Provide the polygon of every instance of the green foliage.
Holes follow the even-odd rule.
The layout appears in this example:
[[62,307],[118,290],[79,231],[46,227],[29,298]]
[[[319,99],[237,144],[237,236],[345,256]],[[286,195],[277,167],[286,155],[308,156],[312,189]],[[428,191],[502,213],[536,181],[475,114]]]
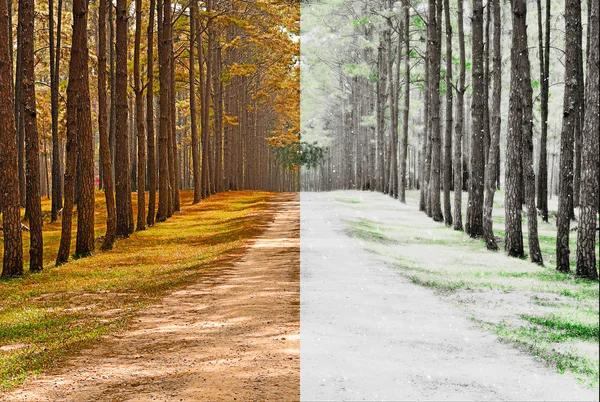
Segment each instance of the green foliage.
[[297,142],[274,148],[277,160],[284,167],[292,171],[297,170],[297,167],[304,166],[310,169],[319,165],[324,157],[324,147],[319,146],[317,142],[310,143],[304,142]]
[[420,29],[422,29],[426,28],[426,25],[422,18],[420,16],[416,16],[411,19],[411,24]]
[[369,22],[369,18],[368,16],[364,16],[366,17],[360,19],[356,19],[352,21],[352,24],[354,28],[358,28],[368,23]]

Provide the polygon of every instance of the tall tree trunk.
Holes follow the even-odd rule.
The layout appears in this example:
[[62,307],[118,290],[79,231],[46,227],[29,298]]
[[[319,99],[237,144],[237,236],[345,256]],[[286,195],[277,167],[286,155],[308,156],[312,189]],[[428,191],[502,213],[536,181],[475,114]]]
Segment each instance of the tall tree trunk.
[[116,234],[116,213],[114,189],[114,184],[112,174],[112,160],[110,154],[110,148],[108,136],[107,92],[106,89],[107,82],[106,65],[106,28],[107,0],[100,0],[98,12],[98,125],[100,148],[103,174],[103,187],[105,194],[107,213],[107,220],[106,231],[102,245],[102,250],[108,250],[112,249]]
[[537,209],[535,203],[535,175],[533,167],[533,111],[531,79],[531,66],[529,60],[529,52],[527,44],[527,8],[525,3],[518,20],[520,26],[518,32],[522,34],[519,44],[519,56],[522,60],[519,65],[522,70],[520,83],[522,100],[522,146],[523,150],[522,155],[524,199],[528,212],[528,237],[529,253],[531,261],[540,265],[544,265],[539,243],[537,225]]
[[37,127],[35,87],[34,54],[34,0],[19,0],[19,21],[22,31],[22,48],[21,52],[22,60],[22,102],[23,124],[26,146],[26,199],[30,230],[30,271],[41,271],[43,266],[42,210],[41,212],[40,185],[39,141]]
[[[189,96],[190,100],[191,135],[193,182],[194,193],[193,204],[200,202],[201,198],[200,156],[198,137],[197,116],[196,95],[195,87],[196,89],[195,66],[196,62],[194,50],[196,44],[196,40],[198,40],[196,26],[198,15],[198,4],[196,0],[192,0],[191,7],[190,30],[190,46],[189,50],[190,64],[189,80],[190,92]],[[201,62],[199,67],[202,68]]]
[[62,10],[62,0],[58,0],[56,39],[54,37],[54,7],[53,0],[49,0],[49,31],[50,53],[50,75],[51,109],[52,151],[52,192],[51,215],[51,222],[58,221],[58,213],[63,206],[62,179],[61,146],[58,130],[59,126],[59,77],[60,66],[61,44]]
[[0,186],[3,190],[0,194],[0,210],[2,214],[3,241],[4,249],[3,258],[2,277],[19,276],[23,274],[23,268],[22,233],[20,215],[20,205],[16,133],[14,114],[11,52],[12,48],[8,33],[11,25],[7,0],[0,0],[0,32],[4,32],[0,37],[0,150]]
[[483,236],[483,205],[484,175],[484,135],[485,131],[484,112],[485,105],[484,88],[485,84],[484,79],[483,24],[483,7],[482,0],[473,0],[472,33],[472,47],[473,51],[472,84],[473,89],[471,115],[472,120],[470,177],[469,196],[469,203],[468,207],[470,211],[467,229],[471,237]]
[[522,171],[523,119],[523,87],[531,84],[522,82],[524,69],[524,58],[520,56],[520,53],[527,50],[527,40],[524,23],[526,5],[524,0],[511,0],[512,14],[511,73],[511,79],[507,138],[505,192],[505,249],[509,256],[520,258],[524,257],[521,213],[522,213],[522,185],[521,181]]
[[431,131],[430,133],[431,143],[431,165],[429,185],[430,199],[430,208],[431,216],[434,221],[442,221],[443,217],[440,198],[441,185],[440,180],[441,158],[441,140],[440,117],[440,93],[439,89],[440,81],[441,48],[441,39],[442,23],[441,19],[442,9],[442,0],[430,0],[429,5],[436,10],[430,14],[430,18],[428,22],[432,27],[433,36],[428,41],[433,41],[429,75],[430,81],[430,114],[429,118]]
[[128,17],[126,0],[117,0],[116,15],[116,64],[115,97],[116,125],[116,149],[115,176],[117,224],[116,231],[116,236],[128,237],[130,233],[130,220],[129,207],[131,203],[131,196],[129,182],[130,178],[129,131],[127,90],[128,86],[128,74],[127,70],[128,60],[127,54],[128,44],[127,21]]
[[387,93],[387,70],[386,66],[387,60],[387,56],[384,43],[387,37],[387,27],[385,32],[383,34],[383,40],[379,42],[378,51],[378,57],[377,66],[378,70],[377,85],[377,107],[376,111],[377,127],[377,140],[376,144],[377,154],[376,177],[375,183],[376,185],[376,190],[382,192],[384,191],[384,173],[385,165],[384,161],[385,157],[384,147],[385,113]]
[[[408,146],[408,123],[410,108],[410,35],[409,31],[410,19],[410,12],[408,0],[404,0],[403,4],[404,10],[404,17],[403,34],[402,36],[405,42],[405,71],[404,78],[405,80],[404,95],[402,138],[400,154],[400,182],[399,197],[401,202],[406,203],[406,194],[407,180],[406,178]],[[400,45],[397,52],[401,52]]]
[[60,265],[67,262],[70,254],[73,209],[75,198],[75,182],[78,154],[78,107],[80,102],[82,81],[82,74],[84,58],[84,51],[87,26],[85,0],[74,0],[72,9],[73,17],[73,23],[71,53],[69,64],[69,77],[67,91],[67,128],[66,155],[66,166],[64,178],[64,205],[63,209],[61,238],[56,260],[56,264]]
[[579,110],[580,106],[578,102],[580,89],[577,77],[578,73],[577,51],[577,36],[580,29],[581,19],[581,0],[565,0],[565,80],[563,111],[563,118],[560,148],[559,190],[558,199],[556,256],[557,264],[557,270],[563,272],[570,272],[569,258],[570,250],[569,243],[570,221],[573,204],[573,148]]
[[595,251],[597,231],[596,223],[598,208],[599,187],[598,182],[599,170],[599,157],[598,153],[599,145],[600,119],[600,6],[598,1],[590,1],[588,10],[590,22],[588,48],[586,103],[584,128],[582,134],[582,166],[581,187],[577,236],[577,259],[576,276],[593,279],[598,279]]
[[463,231],[462,216],[462,200],[463,178],[463,162],[462,153],[463,133],[464,111],[464,101],[466,73],[465,40],[464,35],[463,12],[463,1],[458,1],[457,19],[459,46],[459,55],[460,61],[459,80],[457,92],[456,121],[455,124],[453,145],[454,143],[453,158],[454,184],[453,183],[454,193],[454,215],[453,220],[454,224],[453,229]]
[[[23,33],[22,20],[19,17],[17,27],[17,37],[16,78],[14,88],[15,97],[14,104],[15,121],[16,125],[17,133],[18,172],[19,176],[19,194],[21,206],[26,208],[26,182],[25,159],[25,137],[23,115],[24,114],[23,107]],[[28,214],[27,208],[25,214],[26,218]]]
[[497,178],[497,167],[500,162],[498,158],[499,154],[498,151],[500,143],[501,117],[500,115],[501,109],[502,64],[501,57],[501,11],[500,0],[492,0],[493,26],[493,34],[492,77],[493,85],[491,119],[490,144],[485,174],[484,214],[483,221],[484,236],[488,250],[498,250],[498,248],[493,231],[493,204]]
[[89,58],[87,22],[89,0],[84,0],[79,13],[83,14],[85,28],[83,31],[81,41],[80,82],[78,87],[79,95],[77,109],[77,135],[78,169],[77,176],[79,180],[77,190],[77,234],[75,254],[79,257],[89,256],[94,250],[94,222],[95,197],[94,176],[94,134],[92,128],[88,62]]
[[146,227],[146,208],[145,199],[146,177],[146,135],[144,123],[144,104],[143,89],[141,84],[140,69],[141,45],[142,21],[142,0],[135,0],[136,18],[136,26],[134,46],[134,75],[135,107],[137,138],[138,142],[137,157],[137,199],[138,203],[137,208],[137,230],[144,230]]
[[[393,70],[392,54],[391,49],[391,37],[390,39],[388,71],[389,69],[389,78],[391,89],[391,95],[390,99],[391,105],[391,143],[390,178],[390,193],[393,198],[398,198],[398,153],[399,131],[399,108],[400,86],[400,71],[402,67],[402,39],[404,32],[402,25],[403,23],[401,16],[398,20],[398,36],[396,54],[396,69]],[[391,0],[388,7],[392,8]],[[355,154],[351,150],[350,154]],[[394,74],[392,75],[392,70]]]
[[[430,162],[428,145],[430,137],[429,128],[430,96],[430,87],[429,83],[430,69],[430,59],[432,54],[431,41],[428,40],[426,48],[426,52],[424,60],[424,75],[423,126],[423,132],[421,140],[420,177],[420,189],[419,210],[422,211],[427,212],[429,176]],[[431,29],[433,28],[429,22],[427,28],[427,36],[428,38],[432,36]],[[430,14],[435,12],[430,9]]]
[[540,63],[540,73],[541,91],[540,95],[541,125],[540,150],[539,156],[537,188],[537,208],[540,210],[543,221],[548,222],[548,179],[547,156],[548,111],[549,91],[549,63],[550,41],[550,13],[551,1],[547,0],[545,7],[546,9],[545,36],[542,29],[542,19],[541,0],[537,0],[538,16],[539,45]]
[[154,120],[154,55],[153,48],[155,16],[155,0],[151,0],[150,5],[147,32],[147,81],[146,104],[146,123],[147,135],[148,183],[149,189],[148,208],[146,222],[148,226],[153,226],[155,217],[156,193],[157,180],[156,161],[155,139]]
[[169,151],[168,147],[170,128],[170,108],[169,104],[170,92],[170,53],[169,42],[171,39],[171,11],[170,0],[162,0],[159,4],[160,13],[159,14],[159,65],[160,97],[159,101],[160,109],[159,140],[159,151],[158,155],[159,169],[159,200],[156,221],[160,222],[165,221],[169,212],[169,196],[170,192],[169,185],[169,176],[168,157]]
[[[198,56],[200,63],[200,81],[202,98],[201,111],[201,125],[202,147],[202,194],[203,198],[207,198],[210,194],[211,185],[210,182],[210,168],[209,164],[210,146],[209,120],[210,116],[210,69],[212,52],[210,46],[207,47],[206,57],[204,57],[204,51],[201,38],[203,37],[198,34]],[[208,0],[208,11],[210,11],[211,2]],[[206,29],[208,29],[211,23],[209,18]],[[205,62],[205,68],[202,67]]]
[[448,0],[444,0],[445,22],[446,54],[446,105],[445,116],[446,120],[445,124],[444,153],[444,181],[443,185],[444,197],[444,216],[446,225],[451,227],[453,220],[451,210],[450,190],[452,185],[452,146],[453,112],[453,82],[452,33],[451,16]]
[[[180,177],[180,167],[177,146],[177,121],[176,98],[175,64],[175,58],[173,44],[173,40],[169,41],[170,65],[170,101],[169,105],[170,109],[170,147],[170,164],[171,171],[169,175],[171,187],[171,199],[169,215],[170,217],[175,212],[180,211],[179,185]],[[169,22],[172,25],[171,19]]]

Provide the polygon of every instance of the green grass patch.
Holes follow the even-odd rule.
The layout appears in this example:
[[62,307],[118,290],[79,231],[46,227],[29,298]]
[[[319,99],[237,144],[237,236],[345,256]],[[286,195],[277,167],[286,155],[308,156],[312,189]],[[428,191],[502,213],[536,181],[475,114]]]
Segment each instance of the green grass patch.
[[342,198],[338,197],[337,199],[336,197],[336,201],[349,204],[358,204],[362,201],[356,199]]
[[579,381],[584,382],[593,387],[597,385],[599,381],[599,360],[584,356],[574,351],[568,350],[564,350],[553,345],[557,343],[564,342],[567,338],[550,330],[534,326],[527,327],[510,325],[503,322],[498,324],[480,323],[484,328],[496,334],[501,341],[514,345],[525,352],[538,357],[548,364],[556,369],[558,373],[572,372]]
[[359,220],[352,221],[346,220],[347,226],[345,230],[347,235],[367,241],[382,243],[393,243],[396,241],[383,234],[382,228],[372,221],[365,219],[357,219]]
[[526,315],[521,315],[521,318],[530,323],[535,324],[543,328],[562,339],[570,339],[575,338],[587,341],[592,341],[599,342],[600,340],[598,321],[594,324],[586,324],[561,317],[552,314],[545,317]]

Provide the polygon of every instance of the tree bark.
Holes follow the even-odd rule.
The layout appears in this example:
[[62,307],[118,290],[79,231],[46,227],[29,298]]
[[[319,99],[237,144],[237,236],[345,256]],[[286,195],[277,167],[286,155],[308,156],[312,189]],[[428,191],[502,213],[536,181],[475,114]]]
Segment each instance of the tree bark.
[[523,69],[519,83],[522,88],[522,128],[522,156],[524,195],[524,200],[527,206],[528,226],[528,237],[529,253],[531,261],[539,265],[543,265],[543,258],[540,249],[537,226],[537,209],[535,203],[535,175],[533,167],[533,111],[531,79],[531,67],[529,59],[529,52],[527,44],[527,10],[526,5],[523,8],[523,15],[518,21],[520,25],[519,32],[523,34],[520,40],[519,47],[520,51],[519,56],[522,60],[519,66]]
[[12,45],[7,34],[11,26],[8,4],[7,0],[0,0],[0,32],[5,33],[0,36],[0,150],[0,188],[4,189],[0,193],[0,211],[2,212],[3,242],[4,247],[2,277],[8,277],[19,276],[23,274],[22,233],[20,215],[20,200],[19,191],[16,131],[13,100],[12,65],[11,53]]
[[444,181],[443,185],[444,197],[444,216],[446,225],[451,226],[453,222],[451,210],[450,190],[452,185],[452,139],[453,117],[453,78],[452,39],[452,28],[450,16],[449,0],[444,0],[445,21],[446,55],[446,104],[445,117],[446,121],[444,127],[445,131],[444,146]]
[[563,108],[563,117],[560,147],[559,189],[558,200],[557,225],[556,259],[557,263],[557,270],[561,272],[570,272],[569,256],[570,252],[569,242],[570,222],[573,206],[573,148],[579,110],[580,106],[578,102],[580,89],[577,77],[578,73],[577,51],[577,34],[580,29],[581,19],[581,0],[565,0],[565,7],[565,84]]
[[169,175],[168,158],[169,150],[168,148],[170,128],[170,109],[169,105],[170,91],[170,53],[169,42],[171,39],[170,9],[171,11],[170,0],[159,1],[159,34],[159,65],[160,97],[159,101],[160,113],[159,136],[159,151],[158,155],[159,169],[159,200],[156,221],[160,222],[165,221],[169,212],[169,196],[170,192],[169,185]]
[[88,45],[85,41],[87,26],[85,0],[74,0],[72,9],[73,15],[73,29],[72,34],[71,57],[69,63],[69,77],[67,91],[67,130],[66,153],[66,166],[64,178],[64,204],[62,218],[61,238],[56,261],[56,266],[67,262],[70,254],[73,209],[75,198],[75,182],[78,154],[78,110],[81,94],[83,64],[84,60],[83,48]]
[[582,133],[582,158],[581,163],[582,169],[578,227],[577,234],[577,257],[576,276],[593,279],[598,279],[595,250],[597,235],[596,223],[597,219],[599,190],[598,181],[599,172],[598,167],[599,161],[600,101],[600,6],[598,1],[592,1],[588,11],[590,24],[588,49],[586,103],[584,129]]
[[475,237],[483,235],[483,205],[484,175],[484,135],[485,131],[484,112],[485,105],[484,88],[485,84],[484,79],[483,26],[483,7],[482,0],[473,0],[472,33],[472,50],[473,54],[472,79],[473,90],[471,114],[472,121],[470,177],[469,196],[469,220],[467,228],[470,236]]
[[37,117],[35,91],[34,50],[34,0],[19,0],[19,23],[21,27],[21,42],[22,46],[21,53],[22,78],[21,97],[22,104],[21,109],[26,148],[26,200],[30,232],[30,271],[41,271],[43,267],[42,213],[41,208],[39,172],[40,168],[39,155],[39,142],[37,126]]
[[[190,88],[190,107],[191,129],[191,145],[194,195],[193,200],[193,204],[200,202],[201,197],[200,155],[198,136],[197,117],[196,94],[195,87],[196,89],[195,66],[196,62],[194,50],[196,45],[197,35],[196,25],[198,17],[198,5],[196,0],[192,0],[191,7],[190,30],[190,48],[189,52],[190,62],[189,84]],[[202,68],[201,62],[199,67]]]
[[549,93],[549,63],[550,41],[550,10],[551,4],[550,0],[546,0],[545,10],[546,14],[545,29],[545,36],[542,29],[542,19],[541,0],[537,0],[538,16],[539,45],[540,63],[540,83],[541,91],[540,95],[541,125],[540,148],[537,187],[537,207],[540,211],[543,221],[548,222],[548,179],[547,156],[548,109]]
[[146,174],[146,134],[144,122],[144,100],[140,74],[141,41],[142,25],[142,0],[135,0],[136,18],[136,27],[134,45],[134,79],[135,107],[137,138],[137,160],[137,219],[136,230],[144,230],[146,227],[146,206],[145,202]]
[[58,221],[58,213],[63,204],[62,179],[62,173],[63,173],[60,148],[61,144],[58,131],[59,117],[59,78],[61,49],[62,5],[62,0],[58,0],[56,39],[54,37],[54,9],[53,0],[49,0],[49,31],[50,53],[50,75],[51,109],[52,151],[52,192],[51,215],[51,222]]
[[501,34],[500,5],[499,0],[492,0],[493,26],[493,46],[494,46],[492,58],[493,62],[492,71],[493,88],[491,118],[490,144],[485,174],[485,185],[483,226],[486,245],[489,250],[498,250],[498,248],[493,231],[493,203],[496,186],[497,176],[497,166],[500,162],[498,158],[499,154],[498,152],[500,139],[501,119],[500,113],[501,103],[501,84],[502,86],[501,71],[502,66],[501,59]]
[[78,169],[77,176],[79,180],[77,188],[77,234],[75,254],[79,257],[89,256],[94,250],[94,222],[95,197],[94,178],[94,135],[92,128],[88,64],[89,56],[87,22],[89,0],[83,0],[79,13],[83,15],[83,23],[84,27],[81,40],[80,82],[78,87],[79,93],[77,109],[77,135]]
[[[400,173],[399,198],[401,202],[406,203],[407,173],[408,135],[408,122],[410,110],[410,35],[409,31],[410,19],[410,12],[408,0],[404,0],[403,4],[404,10],[403,36],[402,34],[405,44],[405,78],[404,97],[402,129],[402,139],[400,151]],[[402,48],[398,47],[398,52],[400,52]]]
[[108,136],[107,92],[106,87],[107,83],[106,64],[106,28],[107,0],[100,0],[98,12],[98,126],[100,147],[103,175],[103,189],[105,194],[107,213],[107,224],[106,231],[101,248],[106,251],[112,249],[116,234],[116,211],[114,193],[114,184],[112,174],[112,159],[110,155],[110,148]]
[[154,118],[154,55],[153,48],[155,16],[155,0],[151,0],[150,5],[147,32],[147,82],[146,105],[147,153],[148,165],[148,185],[149,189],[148,206],[146,221],[148,226],[153,226],[155,217],[156,193],[157,182],[156,159],[155,141]]
[[454,230],[463,231],[462,216],[462,203],[463,171],[462,149],[463,137],[464,103],[466,72],[465,41],[464,34],[463,11],[463,1],[458,1],[457,19],[459,46],[459,56],[460,60],[459,81],[457,91],[456,119],[454,131],[453,169],[454,173],[454,208],[453,225]]
[[116,236],[127,237],[131,234],[131,226],[129,210],[131,203],[130,182],[129,130],[127,90],[128,86],[127,57],[128,43],[127,22],[128,17],[126,0],[117,0],[116,15],[116,41],[115,94],[116,130],[115,140],[116,146],[115,166],[116,214],[117,219]]

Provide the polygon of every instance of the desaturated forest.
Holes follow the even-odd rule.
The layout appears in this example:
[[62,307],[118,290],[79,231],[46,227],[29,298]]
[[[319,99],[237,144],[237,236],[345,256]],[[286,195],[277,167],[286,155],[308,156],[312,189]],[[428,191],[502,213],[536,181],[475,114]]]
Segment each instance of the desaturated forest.
[[[312,191],[351,189],[378,191],[405,202],[407,191],[419,190],[419,209],[432,219],[484,240],[489,250],[503,248],[510,256],[530,259],[533,263],[553,265],[559,272],[574,272],[576,276],[597,279],[597,263],[599,195],[600,79],[600,2],[593,0],[408,0],[348,1],[318,0],[302,2],[301,131],[303,141],[319,150],[319,156],[301,172],[302,189]],[[544,260],[537,231],[540,223],[555,225],[551,258]],[[495,231],[492,214],[499,202],[504,210],[504,232]]]
[[[297,2],[240,1],[116,0],[0,0],[0,195],[3,253],[2,277],[22,276],[26,266],[31,273],[42,270],[49,257],[44,254],[46,240],[53,242],[51,257],[57,265],[92,254],[96,249],[110,250],[116,238],[124,238],[170,218],[182,205],[180,190],[193,189],[192,204],[222,191],[248,189],[273,191],[294,190],[298,185],[293,163],[283,159],[296,142],[299,123],[299,13]],[[47,236],[43,228],[56,222],[61,224],[60,236]]]

